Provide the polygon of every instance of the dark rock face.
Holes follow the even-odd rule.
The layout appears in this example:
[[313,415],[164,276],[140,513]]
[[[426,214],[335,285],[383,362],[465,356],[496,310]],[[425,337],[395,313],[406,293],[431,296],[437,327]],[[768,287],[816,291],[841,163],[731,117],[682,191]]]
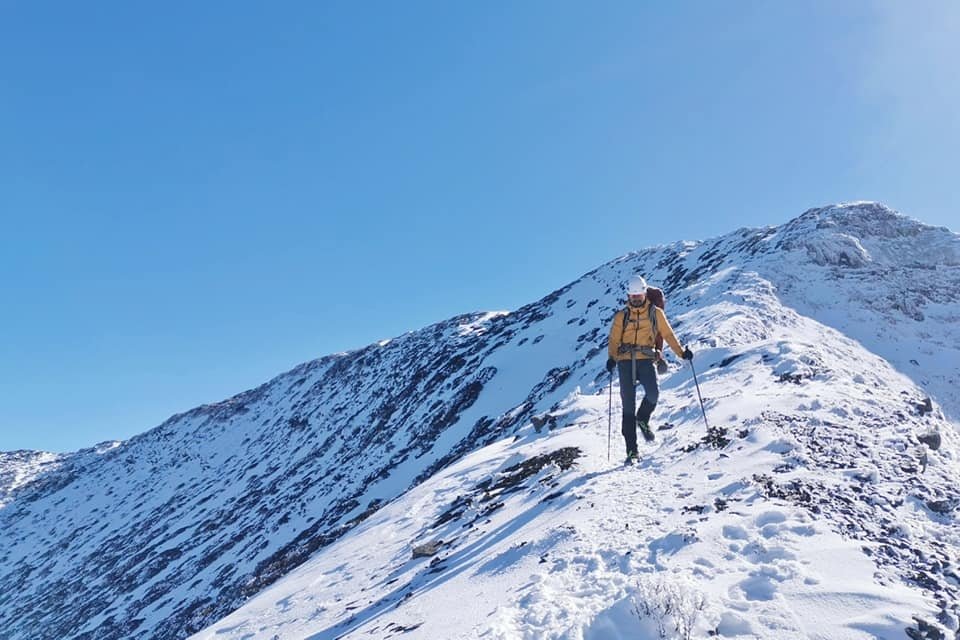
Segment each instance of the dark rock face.
[[[551,465],[555,465],[557,473],[565,471],[572,467],[582,454],[580,448],[566,447],[547,454],[539,455],[506,468],[495,477],[484,479],[471,492],[458,496],[430,527],[435,531],[450,521],[463,518],[466,512],[472,509],[473,517],[464,522],[462,526],[472,526],[491,512],[503,506],[503,502],[496,499],[512,493],[530,490],[530,479]],[[554,489],[556,483],[552,474],[548,474],[539,481]],[[553,493],[543,498],[546,502],[560,497],[563,493]]]
[[931,450],[938,451],[942,444],[942,440],[940,434],[937,432],[932,432],[930,433],[918,435],[918,440],[929,447]]

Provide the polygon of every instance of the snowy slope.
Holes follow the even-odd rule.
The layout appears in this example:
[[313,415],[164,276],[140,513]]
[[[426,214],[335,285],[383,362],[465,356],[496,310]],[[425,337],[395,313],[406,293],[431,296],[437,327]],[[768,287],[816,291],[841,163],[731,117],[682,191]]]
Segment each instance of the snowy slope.
[[[188,637],[240,637],[658,637],[655,598],[642,598],[638,617],[630,598],[639,592],[700,594],[705,602],[694,634],[751,637],[932,637],[934,625],[957,636],[957,481],[956,384],[960,347],[960,242],[954,233],[921,225],[872,203],[813,210],[780,228],[738,231],[714,241],[656,247],[619,259],[515,313],[470,314],[355,352],[315,360],[229,401],[196,409],[130,441],[51,460],[23,452],[0,459],[0,638]],[[606,459],[608,379],[602,368],[607,327],[626,278],[637,270],[667,290],[669,315],[682,340],[692,342],[709,417],[717,429],[706,438],[689,370],[676,367],[662,382],[660,437],[639,468],[623,469]],[[411,560],[412,543],[443,540],[434,558]],[[917,438],[935,432],[941,437],[936,450]],[[623,454],[614,426],[614,459]]]
[[61,456],[52,453],[28,451],[16,451],[14,452],[0,452],[0,508],[7,504],[16,490],[35,481],[37,477],[59,462]]
[[[586,383],[572,390],[552,413],[556,427],[544,435],[530,423],[517,434],[471,454],[382,509],[369,521],[197,638],[475,637],[490,638],[657,638],[682,636],[690,622],[689,637],[850,638],[957,637],[960,590],[956,487],[960,477],[958,437],[938,408],[941,400],[956,402],[949,394],[926,405],[928,391],[917,383],[955,379],[956,369],[931,367],[916,383],[865,346],[868,337],[891,326],[925,333],[941,348],[957,348],[957,324],[907,317],[925,327],[909,328],[894,305],[873,307],[871,293],[898,286],[889,266],[870,267],[838,258],[852,241],[809,233],[826,218],[847,234],[874,211],[897,222],[916,225],[872,205],[809,212],[783,229],[741,233],[704,245],[680,245],[630,256],[611,270],[614,281],[636,268],[667,284],[681,334],[702,337],[697,359],[707,409],[716,429],[706,435],[688,370],[675,369],[663,382],[659,440],[636,469],[619,467],[620,440],[615,438],[613,463],[606,461],[607,398],[603,384]],[[814,309],[828,286],[832,299],[854,300],[847,316],[833,303],[827,320],[863,337],[858,342],[787,306],[779,292],[786,286],[795,306]],[[916,248],[941,245],[945,259],[934,267],[947,288],[958,286],[956,235],[929,229]],[[917,296],[915,310],[952,317],[949,300]],[[434,558],[411,558],[413,545],[442,540]],[[700,614],[679,620],[657,604],[671,601]],[[534,471],[551,452],[560,460],[513,484],[527,464]],[[886,319],[882,327],[856,327],[856,318],[873,313]],[[935,452],[916,438],[937,431],[943,440]],[[861,241],[879,253],[884,244],[865,237]],[[572,466],[558,453],[578,451]],[[909,279],[911,265],[895,276]]]
[[876,203],[856,203],[844,206],[813,209],[780,228],[772,228],[759,232],[746,230],[700,245],[695,253],[701,262],[699,269],[716,273],[732,268],[746,275],[755,272],[772,285],[781,304],[861,342],[869,351],[882,357],[937,399],[953,422],[960,422],[960,394],[955,393],[960,381],[960,331],[956,330],[960,319],[960,243],[957,235],[944,228],[925,226]]

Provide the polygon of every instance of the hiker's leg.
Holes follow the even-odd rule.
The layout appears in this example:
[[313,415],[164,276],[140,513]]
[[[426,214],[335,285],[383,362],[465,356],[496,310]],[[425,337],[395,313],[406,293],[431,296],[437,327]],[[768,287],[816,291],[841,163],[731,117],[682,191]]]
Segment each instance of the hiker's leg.
[[637,411],[636,419],[639,421],[649,423],[650,418],[657,404],[659,397],[659,389],[655,365],[653,360],[639,360],[637,363],[637,374],[638,384],[644,389],[644,396]]
[[637,451],[637,439],[635,409],[636,405],[636,390],[633,379],[631,360],[623,360],[618,362],[618,374],[620,382],[620,394],[622,406],[622,434],[625,440],[626,448],[628,453]]

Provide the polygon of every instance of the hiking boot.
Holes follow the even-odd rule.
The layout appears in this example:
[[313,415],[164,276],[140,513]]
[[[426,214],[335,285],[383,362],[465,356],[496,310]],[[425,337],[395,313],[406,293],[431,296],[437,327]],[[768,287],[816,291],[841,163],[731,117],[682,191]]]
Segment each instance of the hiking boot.
[[635,450],[628,453],[624,463],[626,465],[631,465],[635,463],[638,459],[638,454]]
[[638,426],[644,437],[647,442],[651,442],[654,441],[655,437],[647,422],[643,421],[638,422]]

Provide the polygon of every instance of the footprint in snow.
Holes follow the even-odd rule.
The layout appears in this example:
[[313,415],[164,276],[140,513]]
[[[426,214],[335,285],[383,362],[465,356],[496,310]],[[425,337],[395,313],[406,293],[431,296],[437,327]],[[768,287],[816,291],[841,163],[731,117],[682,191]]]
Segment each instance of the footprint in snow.
[[749,534],[745,528],[737,525],[724,525],[722,531],[723,537],[729,540],[748,540]]
[[785,534],[791,534],[804,537],[810,537],[816,534],[814,527],[809,525],[792,525],[787,522],[787,516],[779,511],[768,511],[759,515],[755,518],[754,523],[758,528],[761,535],[765,538],[769,539],[781,536]]
[[696,558],[693,562],[694,566],[692,570],[693,574],[701,577],[707,580],[713,580],[715,577],[717,572],[714,564],[706,558]]
[[795,561],[798,556],[781,546],[774,546],[768,547],[757,541],[753,541],[744,546],[740,552],[744,559],[754,564],[766,566],[776,561]]
[[722,495],[728,496],[732,495],[749,487],[749,485],[742,481],[737,481],[723,487],[719,491]]
[[781,523],[785,522],[787,518],[786,515],[779,511],[771,510],[762,513],[756,516],[754,523],[758,528],[762,528],[767,525],[773,523]]
[[766,601],[773,600],[778,593],[777,586],[770,576],[763,574],[752,574],[750,577],[740,582],[736,586],[740,591],[743,598],[749,601]]
[[750,622],[734,613],[726,612],[722,614],[720,622],[717,626],[717,631],[719,635],[724,637],[747,636],[755,636],[754,630]]

